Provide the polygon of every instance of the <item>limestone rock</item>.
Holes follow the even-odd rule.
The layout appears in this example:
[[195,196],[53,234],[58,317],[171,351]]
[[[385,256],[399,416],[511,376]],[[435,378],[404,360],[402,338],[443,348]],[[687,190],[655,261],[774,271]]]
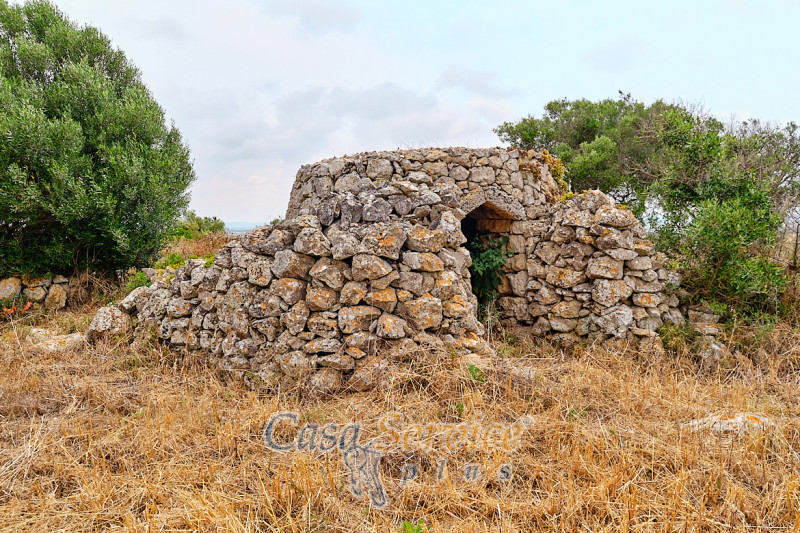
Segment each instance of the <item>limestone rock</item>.
[[634,304],[641,307],[654,308],[658,306],[661,302],[661,298],[659,294],[649,293],[637,293],[633,295],[632,300]]
[[393,165],[387,159],[370,159],[367,165],[366,174],[371,180],[384,180],[389,179],[394,171]]
[[403,263],[409,266],[413,270],[428,272],[437,272],[444,269],[444,265],[440,258],[432,253],[422,252],[403,252]]
[[569,268],[560,268],[552,266],[548,266],[546,272],[546,281],[554,286],[564,288],[571,288],[586,281],[586,274],[580,271]]
[[609,312],[597,318],[595,322],[604,333],[618,337],[624,336],[628,329],[633,323],[633,313],[631,308],[626,305],[620,305]]
[[376,334],[380,337],[386,339],[399,339],[405,336],[406,321],[394,315],[384,313],[378,320],[376,331]]
[[313,228],[303,228],[300,232],[294,242],[294,251],[306,255],[320,257],[326,257],[331,255],[331,247],[330,243],[323,233],[319,229]]
[[100,309],[95,315],[85,334],[88,341],[93,342],[105,335],[117,335],[126,332],[130,323],[130,318],[117,307],[106,306]]
[[272,266],[272,271],[277,278],[295,278],[307,280],[310,279],[309,272],[316,262],[314,258],[307,255],[297,253],[291,250],[282,250],[275,253],[274,260]]
[[282,371],[287,375],[293,378],[299,378],[311,372],[317,366],[316,359],[308,356],[300,351],[293,351],[277,355],[275,359],[278,363]]
[[351,281],[344,285],[340,293],[340,304],[347,306],[354,306],[359,304],[368,292],[366,283]]
[[248,281],[252,284],[264,287],[268,286],[272,279],[272,260],[265,257],[259,257],[249,262],[246,268],[248,272]]
[[52,284],[49,289],[46,297],[44,303],[45,308],[50,309],[61,309],[66,306],[67,292],[63,284]]
[[39,303],[44,301],[46,297],[47,293],[47,289],[42,286],[35,286],[37,287],[27,288],[22,291],[23,295],[30,301]]
[[149,287],[142,286],[133,289],[119,304],[119,306],[124,312],[130,313],[142,307],[148,296],[151,291]]
[[364,298],[365,303],[387,312],[391,313],[395,308],[397,301],[395,289],[390,288],[386,288],[381,290],[375,290],[367,294]]
[[331,252],[334,260],[344,260],[353,257],[359,250],[361,246],[359,239],[351,233],[334,228],[331,228],[327,235],[328,239],[331,244]]
[[704,336],[695,341],[694,350],[697,354],[703,367],[707,369],[714,369],[720,366],[728,366],[732,361],[732,355],[725,345],[711,336]]
[[276,295],[283,299],[288,305],[293,305],[302,300],[306,297],[307,282],[297,279],[286,277],[281,279],[276,280],[270,285],[269,289],[271,293]]
[[308,318],[307,323],[308,330],[316,335],[323,338],[333,338],[339,336],[338,322],[335,314],[331,313],[330,316],[323,314],[317,314],[315,313]]
[[0,281],[0,299],[6,299],[15,297],[20,295],[22,288],[22,284],[20,279],[15,277],[10,277]]
[[313,396],[326,396],[334,394],[341,390],[344,382],[342,372],[332,367],[323,367],[312,374],[308,379],[308,385],[309,393]]
[[299,301],[294,305],[285,313],[281,315],[280,320],[281,325],[287,328],[288,332],[293,335],[296,335],[304,330],[310,313],[308,306],[304,301]]
[[352,276],[355,281],[370,280],[376,279],[385,276],[391,272],[392,268],[390,264],[384,260],[374,255],[368,254],[360,254],[353,257],[352,264]]
[[416,299],[410,300],[404,303],[407,317],[415,328],[422,330],[429,329],[438,327],[441,323],[442,319],[442,301],[429,295]]
[[421,226],[416,226],[408,232],[406,245],[411,251],[437,253],[442,249],[446,239],[444,233],[440,230],[430,230]]
[[622,279],[623,275],[623,261],[617,260],[607,257],[594,257],[588,262],[586,273],[587,277],[591,279],[603,278],[610,279]]
[[371,306],[356,306],[352,307],[346,307],[339,310],[338,315],[338,325],[343,334],[350,334],[361,331],[368,330],[374,321],[378,319],[382,314],[380,310]]
[[347,389],[357,392],[361,392],[370,390],[383,383],[390,377],[394,370],[393,365],[388,361],[377,356],[367,356],[357,367],[347,382]]
[[747,412],[735,414],[731,416],[714,415],[690,421],[684,425],[697,430],[707,430],[719,436],[727,437],[732,436],[763,432],[774,428],[775,424],[767,417],[753,413]]
[[593,300],[605,306],[610,307],[627,298],[631,296],[633,290],[625,281],[619,280],[596,279],[592,287],[592,296]]
[[335,338],[329,338],[314,339],[305,344],[304,351],[307,353],[313,353],[317,354],[322,353],[330,354],[339,352],[341,347],[341,341]]
[[343,289],[344,281],[344,271],[347,267],[345,263],[333,260],[326,257],[318,260],[316,264],[311,269],[309,273],[311,277],[324,283],[332,289],[337,290]]
[[[554,305],[551,312],[557,317],[568,319],[577,318],[579,317],[582,306],[581,302],[574,300],[570,301],[562,301]],[[558,330],[561,331],[569,331],[567,330]],[[553,320],[551,318],[551,325]],[[574,325],[573,327],[569,329],[574,329]]]
[[392,224],[387,226],[377,225],[369,230],[364,237],[362,241],[362,248],[366,253],[395,260],[399,258],[401,249],[406,242],[406,231],[400,224]]
[[632,212],[628,210],[619,209],[607,206],[604,206],[597,210],[596,219],[598,224],[606,226],[610,226],[616,228],[626,228],[637,224],[638,222]]
[[34,345],[34,350],[51,353],[53,352],[68,351],[82,347],[85,342],[85,336],[79,333],[71,333],[73,334],[60,335],[49,337],[41,340]]
[[324,311],[330,309],[336,305],[339,299],[339,295],[334,291],[330,289],[321,287],[312,287],[307,290],[305,299],[308,306],[311,311]]

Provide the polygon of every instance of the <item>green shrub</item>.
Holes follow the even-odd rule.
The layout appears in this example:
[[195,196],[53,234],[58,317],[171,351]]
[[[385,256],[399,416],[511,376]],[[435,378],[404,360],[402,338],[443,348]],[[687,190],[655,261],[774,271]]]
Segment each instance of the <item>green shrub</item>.
[[479,234],[470,242],[466,244],[472,259],[472,264],[470,268],[472,288],[480,303],[484,305],[496,298],[497,289],[502,281],[502,268],[513,254],[505,249],[509,241],[507,237],[499,239],[483,234]]
[[152,282],[150,278],[143,272],[139,271],[129,277],[124,289],[127,294],[136,288],[143,286],[150,286]]
[[156,262],[153,266],[158,269],[164,269],[168,267],[179,268],[185,266],[185,258],[181,254],[175,253],[171,253],[170,255],[163,258]]
[[148,264],[156,256],[188,201],[187,189],[195,177],[188,149],[176,128],[165,123],[164,113],[142,81],[140,72],[98,29],[73,23],[50,2],[35,0],[19,6],[0,0],[0,149],[0,273],[71,272],[75,267],[109,271]]
[[178,227],[173,229],[170,235],[173,239],[181,238],[188,239],[192,239],[192,233],[188,230],[182,227]]
[[684,286],[696,300],[702,299],[724,303],[744,311],[777,311],[781,295],[788,282],[781,265],[771,262],[767,255],[768,246],[773,243],[775,232],[780,222],[780,217],[770,209],[769,205],[756,206],[738,197],[726,201],[710,200],[700,202],[695,218],[678,236],[676,249],[679,255],[685,276]]

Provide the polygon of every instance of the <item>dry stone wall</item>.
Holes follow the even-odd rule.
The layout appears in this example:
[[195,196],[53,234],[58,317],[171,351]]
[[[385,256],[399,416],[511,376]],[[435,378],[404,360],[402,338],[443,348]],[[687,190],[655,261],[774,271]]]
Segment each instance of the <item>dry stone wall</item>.
[[10,277],[0,280],[0,300],[21,297],[36,303],[42,303],[47,309],[60,309],[65,307],[68,293],[68,285],[69,281],[65,276],[45,277],[19,276],[17,277]]
[[655,337],[655,332],[664,322],[681,323],[684,319],[678,309],[681,275],[666,268],[667,256],[655,250],[644,228],[630,211],[616,207],[611,198],[597,191],[589,191],[564,201],[555,202],[539,219],[496,226],[497,233],[508,237],[512,251],[518,252],[507,265],[498,303],[501,318],[506,326],[528,325],[534,335],[552,334],[565,341],[577,341],[580,336],[603,340],[610,337]]
[[629,211],[617,208],[609,197],[594,191],[563,201],[564,193],[551,176],[543,154],[515,150],[450,148],[367,153],[325,161],[299,169],[284,223],[259,228],[219,250],[211,266],[194,259],[173,273],[161,274],[150,287],[137,288],[115,308],[102,310],[90,329],[90,337],[117,327],[130,316],[139,335],[154,335],[173,346],[204,350],[226,367],[268,384],[304,380],[317,391],[332,392],[344,387],[359,391],[379,383],[387,366],[413,358],[419,348],[443,342],[468,353],[486,351],[470,281],[471,256],[465,247],[466,233],[484,232],[507,237],[512,254],[506,265],[498,303],[503,323],[572,341],[584,335],[596,338],[650,336],[663,320],[677,320],[677,298],[671,292],[680,280],[664,268],[665,257],[655,253],[641,226]]

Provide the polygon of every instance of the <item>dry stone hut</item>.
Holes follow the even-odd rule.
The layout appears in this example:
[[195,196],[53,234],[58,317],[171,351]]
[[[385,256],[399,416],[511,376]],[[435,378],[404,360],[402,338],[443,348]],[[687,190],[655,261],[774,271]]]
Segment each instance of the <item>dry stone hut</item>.
[[462,351],[485,351],[470,275],[471,255],[464,245],[479,232],[507,239],[510,255],[504,267],[497,306],[502,324],[538,335],[553,335],[566,342],[585,337],[595,339],[649,337],[664,321],[682,321],[674,291],[681,279],[664,268],[666,257],[656,253],[644,230],[630,211],[615,206],[611,198],[594,190],[569,198],[550,174],[547,154],[515,150],[451,148],[362,153],[303,166],[296,175],[285,222],[257,229],[220,250],[211,266],[197,259],[151,287],[135,289],[117,308],[103,310],[96,321],[101,331],[104,319],[130,314],[139,333],[151,332],[174,346],[205,350],[225,367],[268,382],[305,379],[315,388],[330,391],[343,387],[359,390],[374,385],[385,366],[412,357],[419,345],[444,341]]

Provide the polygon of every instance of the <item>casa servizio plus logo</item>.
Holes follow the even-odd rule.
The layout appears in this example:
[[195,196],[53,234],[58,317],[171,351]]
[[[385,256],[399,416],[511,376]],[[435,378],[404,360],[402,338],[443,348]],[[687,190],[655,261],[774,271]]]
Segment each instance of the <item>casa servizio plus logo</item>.
[[[362,444],[361,439],[363,433],[361,425],[357,423],[319,425],[315,423],[300,424],[300,415],[292,412],[275,413],[268,421],[263,433],[266,446],[272,451],[284,453],[302,452],[331,453],[340,453],[349,475],[349,489],[356,499],[368,498],[375,508],[385,508],[390,502],[381,477],[380,464],[384,454],[394,451],[417,451],[430,452],[440,450],[452,453],[462,450],[481,450],[487,452],[512,452],[518,448],[525,426],[521,424],[510,425],[474,423],[450,423],[402,424],[402,414],[389,412],[378,421],[379,434]],[[478,481],[486,475],[479,464],[465,464],[460,469],[464,481]],[[420,478],[421,469],[418,462],[404,465],[401,473],[400,486]],[[513,472],[511,464],[502,464],[492,473],[500,483],[510,481]],[[447,459],[440,459],[436,464],[435,481],[441,481],[448,476]],[[291,440],[279,439],[276,435],[291,435]]]

